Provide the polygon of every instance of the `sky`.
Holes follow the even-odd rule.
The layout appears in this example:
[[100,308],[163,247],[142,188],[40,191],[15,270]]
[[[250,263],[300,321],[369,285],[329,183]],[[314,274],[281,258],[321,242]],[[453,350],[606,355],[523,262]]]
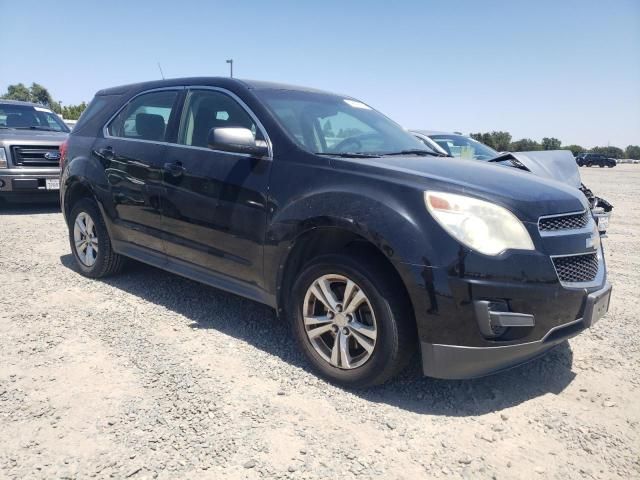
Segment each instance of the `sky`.
[[217,1],[64,1],[0,0],[0,93],[10,84],[38,82],[48,88],[54,98],[68,105],[90,100],[97,89],[159,78],[158,61],[166,77],[205,76],[228,76],[227,58],[234,58],[234,77],[275,81],[318,88],[357,97],[408,128],[469,132],[507,130],[515,139],[557,136],[565,145],[577,143],[584,146],[640,144],[640,0],[420,1]]

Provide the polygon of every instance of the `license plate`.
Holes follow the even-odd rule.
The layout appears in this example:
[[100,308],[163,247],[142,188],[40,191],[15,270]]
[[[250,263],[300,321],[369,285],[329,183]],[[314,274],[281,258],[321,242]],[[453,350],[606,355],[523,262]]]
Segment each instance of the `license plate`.
[[60,188],[60,180],[58,179],[46,179],[46,190],[59,190]]
[[590,308],[587,309],[590,317],[589,323],[590,327],[594,325],[607,313],[609,306],[611,291],[610,289],[600,295],[591,302]]

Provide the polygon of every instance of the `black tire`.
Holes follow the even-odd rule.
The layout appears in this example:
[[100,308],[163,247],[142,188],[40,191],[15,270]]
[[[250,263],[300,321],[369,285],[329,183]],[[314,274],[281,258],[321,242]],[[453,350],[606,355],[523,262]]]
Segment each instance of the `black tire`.
[[[398,373],[405,367],[416,351],[417,343],[415,320],[407,297],[387,268],[376,263],[361,255],[333,254],[318,257],[306,265],[295,280],[291,293],[288,297],[287,314],[296,341],[316,372],[330,381],[344,387],[353,388],[361,388],[383,383]],[[322,357],[313,346],[305,329],[303,315],[303,306],[306,293],[313,282],[322,275],[336,274],[346,277],[356,283],[367,297],[375,315],[378,333],[375,345],[371,354],[364,364],[352,369],[342,369],[334,366]]]
[[[71,250],[79,270],[82,275],[91,278],[100,278],[117,273],[122,269],[124,261],[124,257],[114,252],[111,243],[103,218],[97,205],[92,199],[87,198],[83,198],[72,207],[69,219],[69,238]],[[98,244],[98,249],[95,261],[91,266],[86,265],[81,259],[77,250],[74,237],[74,227],[76,220],[81,214],[85,214],[89,216],[93,222]]]
[[588,168],[592,166],[592,163],[588,162],[587,164],[586,162],[586,167],[588,167]]

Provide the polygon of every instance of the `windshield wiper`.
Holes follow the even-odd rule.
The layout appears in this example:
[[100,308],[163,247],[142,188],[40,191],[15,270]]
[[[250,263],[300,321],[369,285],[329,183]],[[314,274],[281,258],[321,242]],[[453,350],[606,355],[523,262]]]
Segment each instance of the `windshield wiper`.
[[337,153],[329,152],[315,152],[316,155],[327,156],[334,156],[346,158],[379,158],[379,155],[362,153],[358,152],[335,152]]
[[443,154],[435,152],[429,150],[417,149],[409,149],[396,152],[384,153],[385,156],[408,155],[434,156],[441,157],[450,157],[450,155]]

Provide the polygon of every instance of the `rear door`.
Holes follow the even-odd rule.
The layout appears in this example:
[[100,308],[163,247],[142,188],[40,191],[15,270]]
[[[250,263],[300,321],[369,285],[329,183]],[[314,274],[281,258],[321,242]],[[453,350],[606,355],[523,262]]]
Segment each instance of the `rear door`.
[[164,90],[156,90],[143,93],[130,100],[108,124],[105,129],[104,137],[97,141],[94,150],[105,166],[105,170],[116,215],[114,228],[118,229],[117,236],[131,243],[163,253],[161,209],[160,202],[162,195],[162,167],[169,138],[177,123],[177,107],[182,88],[172,88]]
[[256,285],[262,285],[262,261],[267,209],[267,191],[271,158],[256,159],[244,154],[211,150],[207,145],[207,136],[212,127],[244,127],[252,130],[258,141],[266,142],[266,134],[257,119],[237,96],[223,89],[202,87],[188,89],[176,144],[167,147],[164,175],[163,219],[166,242],[165,248],[168,256],[234,279]]

